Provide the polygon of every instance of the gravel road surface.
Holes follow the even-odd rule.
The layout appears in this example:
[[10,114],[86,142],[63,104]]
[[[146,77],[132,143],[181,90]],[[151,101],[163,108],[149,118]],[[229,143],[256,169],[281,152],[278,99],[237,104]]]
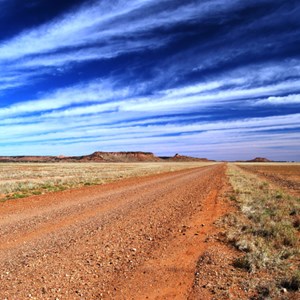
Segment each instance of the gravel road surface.
[[197,260],[206,249],[208,237],[215,233],[213,222],[227,210],[222,198],[222,191],[225,185],[225,164],[216,164],[199,168],[138,178],[132,178],[105,185],[88,187],[9,201],[0,204],[0,299],[167,299],[189,299],[194,280]]

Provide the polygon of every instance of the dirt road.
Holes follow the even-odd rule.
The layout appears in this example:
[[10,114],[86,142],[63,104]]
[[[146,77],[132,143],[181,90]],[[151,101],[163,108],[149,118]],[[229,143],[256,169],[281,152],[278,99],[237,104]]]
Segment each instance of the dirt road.
[[214,222],[227,208],[220,196],[225,185],[225,164],[219,164],[195,169],[125,180],[110,184],[67,191],[0,203],[0,299],[187,299],[190,295],[194,280],[197,260],[207,247],[207,237],[215,232]]

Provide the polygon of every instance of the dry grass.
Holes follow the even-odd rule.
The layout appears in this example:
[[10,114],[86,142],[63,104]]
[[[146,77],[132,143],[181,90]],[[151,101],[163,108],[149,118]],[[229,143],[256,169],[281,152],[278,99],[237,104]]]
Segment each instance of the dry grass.
[[238,166],[243,169],[251,172],[260,176],[261,177],[266,179],[281,187],[282,189],[287,191],[288,193],[292,193],[297,196],[300,196],[300,163],[251,163],[253,164],[247,163],[239,163]]
[[[300,209],[300,199],[275,188],[268,183],[263,181],[257,176],[249,173],[230,163],[228,170],[230,182],[234,190],[229,199],[235,202],[239,210],[238,212],[227,216],[224,221],[227,227],[227,238],[230,243],[240,251],[241,255],[233,261],[233,266],[243,269],[250,274],[256,273],[255,277],[250,275],[248,284],[251,285],[251,278],[262,276],[260,284],[256,286],[257,291],[263,293],[268,294],[269,299],[277,298],[283,290],[298,291],[300,287],[299,223]],[[264,282],[265,277],[269,279]],[[257,299],[266,299],[264,298],[254,298]]]
[[171,163],[166,162],[162,163],[0,163],[0,200],[4,201],[8,199],[19,198],[46,193],[47,192],[63,190],[88,185],[94,185],[106,183],[118,180],[125,178],[143,176],[161,173],[204,166],[212,163],[190,162]]

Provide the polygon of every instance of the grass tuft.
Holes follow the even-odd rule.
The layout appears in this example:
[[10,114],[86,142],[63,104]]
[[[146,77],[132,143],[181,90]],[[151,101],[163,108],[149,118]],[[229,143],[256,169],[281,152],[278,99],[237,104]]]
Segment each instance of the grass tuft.
[[243,257],[236,258],[233,262],[234,263],[232,263],[234,267],[246,270],[247,271],[251,271],[252,267],[252,265],[247,256],[243,256]]
[[281,282],[281,286],[286,289],[292,291],[299,291],[300,289],[300,271],[296,271],[293,275],[288,278],[285,279]]

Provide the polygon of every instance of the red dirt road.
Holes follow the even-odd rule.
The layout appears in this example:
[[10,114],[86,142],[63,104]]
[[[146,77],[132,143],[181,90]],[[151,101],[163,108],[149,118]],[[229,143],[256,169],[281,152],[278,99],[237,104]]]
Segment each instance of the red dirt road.
[[[0,203],[0,299],[183,299],[194,298],[193,286],[197,261],[199,257],[208,247],[207,237],[217,232],[213,222],[229,209],[221,197],[226,184],[225,165],[219,164],[195,169],[125,180],[110,184],[73,190]],[[198,299],[210,299],[210,295],[204,292]]]

